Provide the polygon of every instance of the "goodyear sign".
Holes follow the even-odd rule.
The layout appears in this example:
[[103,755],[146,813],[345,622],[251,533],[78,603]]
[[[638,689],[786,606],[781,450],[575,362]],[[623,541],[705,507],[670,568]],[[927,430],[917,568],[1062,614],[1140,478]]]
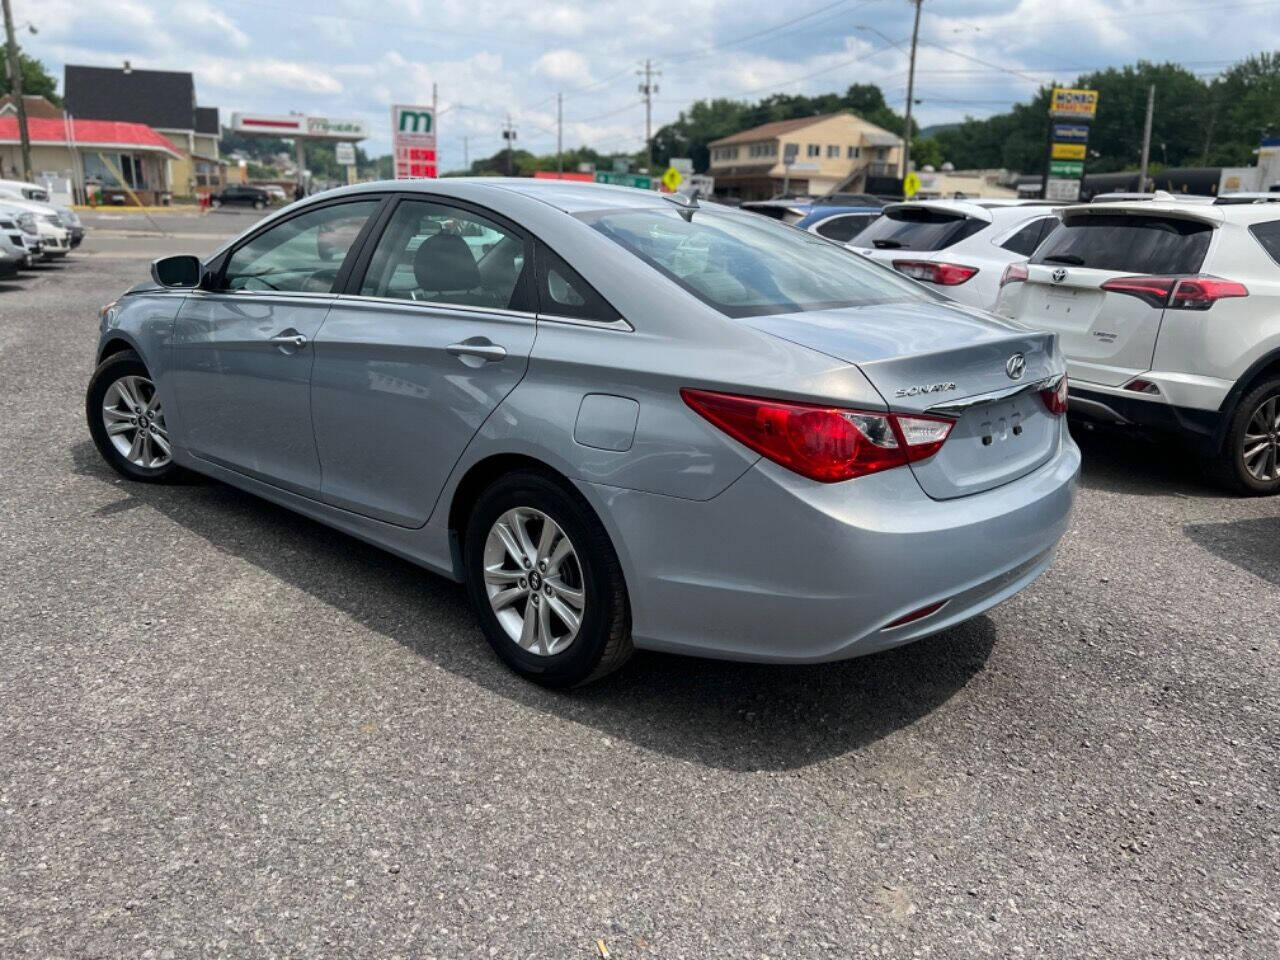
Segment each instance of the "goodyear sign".
[[1098,100],[1098,91],[1089,89],[1069,88],[1053,88],[1051,95],[1049,114],[1054,118],[1084,120],[1092,120],[1096,115]]
[[1052,139],[1056,142],[1069,142],[1086,143],[1089,136],[1089,126],[1084,124],[1053,123],[1052,128]]
[[1084,160],[1086,155],[1086,144],[1080,143],[1062,143],[1056,142],[1051,145],[1051,160]]
[[434,111],[431,106],[409,105],[393,105],[391,109],[391,126],[395,179],[433,178],[437,176],[437,147]]

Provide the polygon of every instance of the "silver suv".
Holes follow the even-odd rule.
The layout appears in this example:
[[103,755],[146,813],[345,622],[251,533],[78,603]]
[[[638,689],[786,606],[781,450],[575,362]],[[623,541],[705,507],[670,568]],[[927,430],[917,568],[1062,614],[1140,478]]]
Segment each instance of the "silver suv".
[[1280,493],[1280,202],[1229,197],[1139,199],[1067,207],[1062,222],[1026,261],[1006,267],[995,311],[1028,327],[1056,332],[1069,366],[1071,415],[1161,431],[1183,438],[1229,486],[1250,494]]

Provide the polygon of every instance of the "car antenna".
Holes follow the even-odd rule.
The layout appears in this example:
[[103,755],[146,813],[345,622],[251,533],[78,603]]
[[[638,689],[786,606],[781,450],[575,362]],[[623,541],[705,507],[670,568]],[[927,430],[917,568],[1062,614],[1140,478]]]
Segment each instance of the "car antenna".
[[686,222],[691,222],[693,213],[700,208],[696,193],[690,194],[671,193],[662,195],[664,199],[680,208],[679,212]]

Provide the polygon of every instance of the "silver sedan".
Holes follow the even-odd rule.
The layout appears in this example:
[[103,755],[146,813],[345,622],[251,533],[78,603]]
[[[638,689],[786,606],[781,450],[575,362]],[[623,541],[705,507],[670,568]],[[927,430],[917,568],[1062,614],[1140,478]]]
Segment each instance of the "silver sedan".
[[151,277],[102,310],[96,369],[87,392],[88,428],[106,461],[133,481],[168,481],[185,468],[238,486],[468,585],[483,632],[501,659],[524,676],[552,686],[582,684],[620,666],[634,648],[795,664],[851,657],[911,641],[976,615],[1029,584],[1048,566],[1068,519],[1080,456],[1065,427],[1065,365],[1053,336],[1009,327],[819,238],[744,212],[635,190],[544,181],[452,179],[364,184],[295,204],[262,221],[205,261],[177,254],[154,262]]

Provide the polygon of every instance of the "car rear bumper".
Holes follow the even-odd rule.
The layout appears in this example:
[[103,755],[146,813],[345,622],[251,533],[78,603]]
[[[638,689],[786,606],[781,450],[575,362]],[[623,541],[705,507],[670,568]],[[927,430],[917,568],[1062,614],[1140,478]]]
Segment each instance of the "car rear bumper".
[[[637,647],[729,659],[799,663],[828,661],[862,655],[922,638],[976,615],[1025,587],[1047,568],[1069,518],[1081,456],[1063,426],[1062,444],[1053,458],[1032,473],[990,491],[944,502],[928,498],[907,470],[892,470],[831,486],[808,481],[768,461],[760,461],[720,495],[708,501],[693,501],[589,484],[581,485],[609,529],[626,574],[632,609],[634,643]],[[887,626],[918,609],[945,600],[938,612],[897,628]]]

